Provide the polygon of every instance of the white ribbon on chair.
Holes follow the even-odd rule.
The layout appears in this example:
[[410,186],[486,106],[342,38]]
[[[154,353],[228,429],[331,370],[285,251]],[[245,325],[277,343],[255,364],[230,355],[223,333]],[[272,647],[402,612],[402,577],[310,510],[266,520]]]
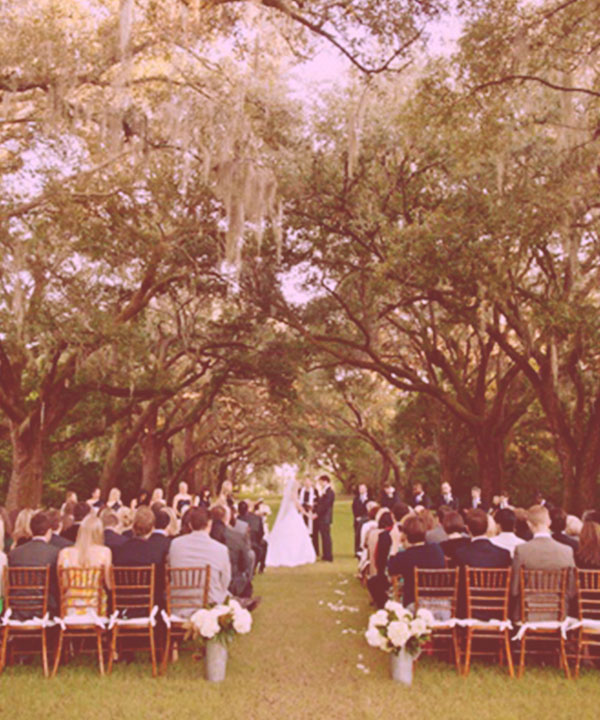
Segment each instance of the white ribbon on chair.
[[508,620],[503,621],[498,619],[482,620],[475,618],[467,618],[463,619],[454,617],[446,620],[435,620],[431,625],[432,629],[441,628],[468,627],[474,627],[496,629],[500,631],[513,628],[512,622]]
[[122,626],[137,626],[146,627],[149,625],[154,628],[156,624],[156,617],[159,608],[155,605],[152,609],[150,615],[134,618],[124,618],[118,617],[118,612],[113,613],[110,618],[108,629],[111,630],[115,625]]
[[527,631],[532,630],[560,630],[562,636],[565,640],[569,630],[573,629],[573,622],[578,622],[573,618],[568,617],[563,621],[539,621],[522,623],[518,632],[512,639],[515,641],[521,640]]
[[189,621],[189,618],[184,618],[177,615],[176,614],[168,615],[165,610],[161,610],[161,616],[166,626],[170,629],[172,623],[183,623]]
[[55,621],[51,620],[47,612],[42,618],[36,617],[25,620],[10,619],[13,611],[12,608],[8,608],[2,617],[1,622],[3,626],[16,627],[16,628],[21,627],[25,628],[29,627],[34,628],[47,628],[55,626]]
[[600,620],[587,619],[579,620],[575,618],[568,617],[565,622],[567,625],[566,630],[569,631],[575,630],[581,628],[600,632]]
[[104,630],[109,621],[107,617],[100,616],[93,610],[83,614],[79,614],[67,615],[63,617],[55,617],[55,622],[60,625],[61,629],[64,630],[69,626],[88,625],[96,625]]

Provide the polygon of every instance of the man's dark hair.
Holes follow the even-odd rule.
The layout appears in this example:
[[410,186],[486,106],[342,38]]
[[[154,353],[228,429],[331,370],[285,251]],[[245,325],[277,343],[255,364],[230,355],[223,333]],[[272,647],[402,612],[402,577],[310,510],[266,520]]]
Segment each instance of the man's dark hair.
[[75,522],[80,522],[90,513],[91,509],[88,503],[83,501],[77,503],[73,509],[73,515]]
[[565,531],[566,527],[567,514],[562,508],[558,507],[554,507],[550,509],[551,529],[552,533],[561,533]]
[[136,509],[133,524],[133,532],[136,537],[143,537],[151,533],[155,526],[155,517],[149,507],[145,506],[141,506]]
[[414,544],[425,541],[426,527],[425,523],[422,518],[415,516],[410,516],[403,522],[403,531],[409,543]]
[[46,513],[50,526],[53,532],[57,532],[60,527],[62,519],[62,516],[59,510],[54,508],[52,508],[48,510],[47,509]]
[[[191,508],[187,513],[188,517],[188,522],[191,529],[193,531],[203,530],[207,528],[210,519],[208,511],[205,507],[199,506]],[[212,517],[212,510],[211,515]]]
[[378,528],[381,529],[390,528],[393,524],[393,517],[391,512],[387,511],[382,513],[379,519],[378,524]]
[[467,526],[470,532],[471,536],[475,537],[483,535],[486,533],[488,526],[488,521],[487,514],[483,511],[479,509],[475,509],[468,513],[466,519]]
[[444,517],[447,513],[452,511],[451,507],[447,505],[442,505],[438,508],[437,513],[437,517],[439,521],[440,524],[443,525]]
[[497,511],[494,516],[494,520],[500,527],[503,532],[514,532],[516,525],[516,516],[513,510],[509,508],[505,508]]
[[30,524],[32,536],[41,536],[45,535],[50,528],[50,522],[45,512],[37,512],[31,519]]
[[392,509],[392,513],[396,521],[398,522],[409,513],[410,509],[406,503],[402,502],[398,502],[394,504]]
[[227,513],[224,507],[219,505],[217,505],[210,509],[210,516],[211,520],[219,522],[224,522]]
[[243,500],[238,503],[238,516],[242,516],[247,514],[248,510],[248,503]]
[[155,528],[158,529],[163,530],[167,528],[170,522],[170,517],[168,513],[161,510],[155,514]]
[[458,511],[450,510],[445,513],[442,520],[441,520],[444,531],[449,535],[453,533],[460,533],[466,530],[465,524],[461,515]]
[[320,476],[319,479],[322,482],[324,482],[329,484],[331,482],[329,476],[325,474],[324,474]]

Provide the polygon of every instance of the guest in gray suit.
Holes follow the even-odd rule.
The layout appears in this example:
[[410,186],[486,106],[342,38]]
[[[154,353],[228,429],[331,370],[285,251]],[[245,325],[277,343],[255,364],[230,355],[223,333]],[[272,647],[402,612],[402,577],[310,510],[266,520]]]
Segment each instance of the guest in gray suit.
[[[208,603],[223,603],[229,595],[228,587],[231,581],[231,567],[227,547],[210,537],[211,523],[207,509],[203,507],[195,507],[188,510],[190,533],[173,539],[170,545],[168,556],[168,565],[173,568],[210,566],[210,577]],[[187,598],[192,597],[197,598],[198,607],[202,607],[204,587],[200,586],[196,591],[184,591]],[[193,611],[191,610],[186,614],[191,615]]]
[[[520,571],[521,567],[528,569],[552,570],[575,567],[573,548],[552,539],[550,530],[551,522],[547,508],[541,505],[533,505],[527,512],[527,522],[533,534],[533,539],[515,547],[514,552],[512,583],[511,591],[514,596],[519,595]],[[571,577],[568,593],[570,598],[574,593],[574,584]]]

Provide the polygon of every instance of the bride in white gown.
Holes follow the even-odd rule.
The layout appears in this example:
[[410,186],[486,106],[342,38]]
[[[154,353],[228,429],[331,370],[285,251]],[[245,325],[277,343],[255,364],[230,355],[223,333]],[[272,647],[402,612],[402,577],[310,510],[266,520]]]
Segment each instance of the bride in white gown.
[[302,517],[305,513],[298,500],[298,485],[294,478],[290,478],[286,485],[277,517],[269,535],[265,566],[272,567],[284,566],[291,567],[316,562],[316,556],[309,532]]

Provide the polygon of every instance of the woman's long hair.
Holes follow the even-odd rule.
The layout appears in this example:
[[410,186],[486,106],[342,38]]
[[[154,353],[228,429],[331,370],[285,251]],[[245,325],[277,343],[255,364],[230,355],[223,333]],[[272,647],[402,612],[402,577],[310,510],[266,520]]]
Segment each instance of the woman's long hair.
[[30,522],[34,514],[34,510],[30,508],[23,508],[18,514],[15,522],[12,536],[15,543],[22,539],[31,539],[32,535]]
[[579,546],[577,550],[577,558],[584,563],[589,566],[600,568],[600,524],[592,520],[586,520],[583,524],[579,539]]
[[95,515],[89,514],[82,522],[79,528],[75,544],[78,556],[78,564],[82,567],[90,567],[92,559],[92,548],[96,545],[103,545],[103,528],[102,521]]

